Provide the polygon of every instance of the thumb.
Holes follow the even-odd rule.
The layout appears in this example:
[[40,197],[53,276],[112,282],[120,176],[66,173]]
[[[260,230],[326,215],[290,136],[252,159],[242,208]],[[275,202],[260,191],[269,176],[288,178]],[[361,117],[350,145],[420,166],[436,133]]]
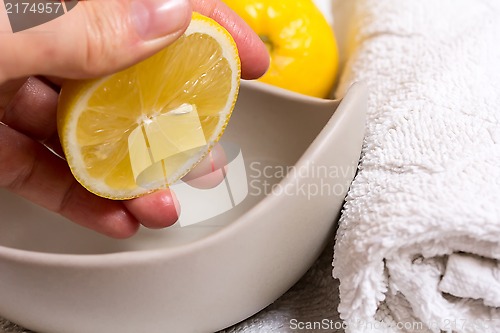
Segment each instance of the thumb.
[[27,30],[15,33],[11,32],[8,16],[0,12],[0,45],[2,45],[2,54],[0,58],[0,83],[17,78],[32,75],[46,75],[77,79],[93,77],[109,74],[118,71],[148,57],[174,41],[182,34],[189,24],[191,16],[190,0],[94,0],[92,1],[79,1],[76,6],[65,14],[49,22]]

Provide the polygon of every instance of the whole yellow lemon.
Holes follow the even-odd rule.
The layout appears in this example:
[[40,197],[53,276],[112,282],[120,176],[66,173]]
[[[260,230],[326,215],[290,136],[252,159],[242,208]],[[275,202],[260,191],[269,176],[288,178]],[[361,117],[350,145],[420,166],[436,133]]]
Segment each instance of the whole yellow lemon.
[[271,61],[269,70],[260,80],[267,83],[300,93],[317,97],[326,97],[331,90],[337,76],[338,64],[338,50],[334,33],[323,15],[312,0],[224,0],[225,3],[244,19],[266,44],[270,53]]

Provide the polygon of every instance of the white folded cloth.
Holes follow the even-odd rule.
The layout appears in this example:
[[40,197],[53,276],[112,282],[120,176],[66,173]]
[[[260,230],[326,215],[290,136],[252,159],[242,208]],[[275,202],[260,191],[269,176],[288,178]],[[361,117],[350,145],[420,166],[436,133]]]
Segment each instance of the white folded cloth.
[[500,0],[355,0],[351,25],[348,62],[337,93],[341,96],[351,83],[358,80],[365,81],[369,88],[367,132],[360,169],[348,195],[340,222],[335,248],[333,275],[340,280],[340,314],[348,325],[347,332],[500,332],[500,130]]

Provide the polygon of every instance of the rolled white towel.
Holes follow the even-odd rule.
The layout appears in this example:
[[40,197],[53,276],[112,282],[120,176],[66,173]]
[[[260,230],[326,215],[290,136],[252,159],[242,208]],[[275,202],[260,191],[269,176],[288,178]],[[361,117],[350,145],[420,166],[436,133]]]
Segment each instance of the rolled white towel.
[[367,131],[360,169],[348,195],[339,226],[335,247],[333,275],[340,280],[340,315],[349,325],[348,332],[500,332],[500,277],[498,265],[500,256],[500,0],[356,0],[350,33],[349,58],[338,91],[340,96],[353,81],[361,80],[367,83],[370,91]]

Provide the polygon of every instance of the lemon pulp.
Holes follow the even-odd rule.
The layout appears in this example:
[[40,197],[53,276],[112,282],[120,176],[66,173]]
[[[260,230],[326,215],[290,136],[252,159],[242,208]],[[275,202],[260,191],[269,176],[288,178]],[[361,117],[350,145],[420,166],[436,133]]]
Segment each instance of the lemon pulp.
[[134,197],[173,183],[188,172],[208,151],[220,137],[228,121],[236,99],[239,84],[240,66],[235,44],[226,31],[210,19],[194,14],[192,23],[184,35],[168,47],[142,62],[118,73],[101,79],[84,82],[71,82],[62,89],[59,117],[59,126],[62,144],[66,157],[74,175],[84,187],[101,196],[117,199]]

